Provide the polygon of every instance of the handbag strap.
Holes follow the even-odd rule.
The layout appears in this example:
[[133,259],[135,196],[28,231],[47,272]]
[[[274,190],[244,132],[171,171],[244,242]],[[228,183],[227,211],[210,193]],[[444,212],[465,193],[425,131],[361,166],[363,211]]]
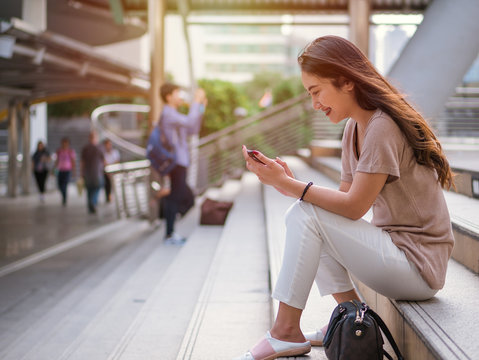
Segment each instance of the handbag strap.
[[[404,360],[404,359],[394,339],[387,326],[377,313],[372,310],[372,309],[368,307],[368,313],[373,317],[380,327],[382,331],[383,331],[392,347],[399,360]],[[388,359],[392,360],[392,357],[385,350],[385,355]]]

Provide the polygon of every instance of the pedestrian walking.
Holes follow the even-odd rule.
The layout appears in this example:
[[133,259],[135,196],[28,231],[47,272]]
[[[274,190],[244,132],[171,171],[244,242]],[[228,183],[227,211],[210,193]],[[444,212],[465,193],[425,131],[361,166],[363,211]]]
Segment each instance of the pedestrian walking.
[[70,141],[68,137],[64,137],[61,141],[61,146],[56,152],[56,161],[55,166],[57,173],[57,177],[58,187],[61,193],[62,199],[62,205],[65,206],[67,205],[67,194],[68,186],[72,174],[74,178],[76,174],[76,154],[74,150],[70,147]]
[[32,156],[32,164],[33,172],[36,182],[39,193],[40,202],[44,203],[45,186],[48,175],[50,168],[51,157],[49,152],[45,145],[42,141],[38,141],[36,150]]
[[83,147],[81,154],[81,176],[83,177],[86,190],[88,212],[92,214],[96,213],[96,207],[98,203],[98,198],[100,190],[103,184],[105,159],[104,161],[104,155],[101,149],[99,148],[97,135],[93,130],[89,135],[89,143]]

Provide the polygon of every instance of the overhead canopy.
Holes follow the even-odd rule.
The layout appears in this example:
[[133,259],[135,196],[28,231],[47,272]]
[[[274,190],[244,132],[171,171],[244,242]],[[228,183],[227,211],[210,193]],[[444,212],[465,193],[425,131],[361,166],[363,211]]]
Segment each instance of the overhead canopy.
[[[105,56],[98,55],[90,45],[95,45],[129,39],[142,35],[146,30],[148,0],[49,0],[47,11],[48,24],[47,31],[39,32],[32,28],[26,23],[14,18],[5,17],[5,11],[18,11],[19,1],[7,0],[1,14],[4,18],[0,23],[0,102],[0,120],[6,116],[7,103],[12,99],[31,101],[52,101],[74,97],[108,95],[135,95],[148,96],[149,76],[138,69],[115,61]],[[158,0],[166,2],[166,13],[197,14],[237,14],[320,13],[348,13],[348,0]],[[371,12],[381,12],[410,13],[423,12],[433,0],[370,0]]]
[[0,41],[4,42],[1,47],[3,54],[0,54],[0,102],[0,110],[6,110],[6,102],[13,98],[29,101],[50,101],[66,99],[73,97],[109,95],[142,96],[147,96],[149,85],[149,78],[147,74],[138,69],[98,54],[92,47],[49,31],[41,32],[36,31],[20,20],[13,18],[10,22],[0,21]]
[[[186,0],[190,12],[214,14],[225,13],[229,14],[267,12],[268,13],[309,13],[330,12],[347,13],[349,0],[239,0]],[[381,12],[412,13],[423,12],[433,0],[370,0],[372,12]],[[123,0],[125,14],[137,14],[141,15],[146,9],[148,0]],[[179,12],[178,5],[182,2],[177,0],[167,0],[167,12]],[[94,0],[95,3],[107,6],[111,0]]]

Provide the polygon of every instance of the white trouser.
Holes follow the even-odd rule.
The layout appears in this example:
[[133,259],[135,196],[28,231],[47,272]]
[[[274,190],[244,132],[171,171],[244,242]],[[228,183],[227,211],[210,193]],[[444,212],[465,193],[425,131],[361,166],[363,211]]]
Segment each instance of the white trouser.
[[273,296],[277,300],[299,309],[304,309],[314,279],[322,296],[348,291],[354,288],[348,273],[350,273],[363,283],[384,296],[394,299],[411,300],[424,300],[433,297],[437,291],[430,288],[418,272],[414,264],[408,261],[403,251],[394,245],[388,232],[384,231],[362,219],[355,221],[332,213],[312,204],[298,200],[286,212],[286,237],[283,262]]

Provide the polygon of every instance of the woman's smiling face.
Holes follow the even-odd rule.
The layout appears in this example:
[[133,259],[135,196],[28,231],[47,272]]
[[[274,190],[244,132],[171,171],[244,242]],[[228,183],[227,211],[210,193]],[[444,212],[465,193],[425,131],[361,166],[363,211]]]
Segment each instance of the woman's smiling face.
[[353,92],[354,85],[350,82],[347,81],[339,88],[333,85],[332,80],[327,78],[323,78],[313,74],[305,72],[302,72],[302,79],[303,85],[312,98],[312,104],[314,109],[323,111],[332,123],[338,123],[344,119],[351,116],[351,111],[356,103]]

